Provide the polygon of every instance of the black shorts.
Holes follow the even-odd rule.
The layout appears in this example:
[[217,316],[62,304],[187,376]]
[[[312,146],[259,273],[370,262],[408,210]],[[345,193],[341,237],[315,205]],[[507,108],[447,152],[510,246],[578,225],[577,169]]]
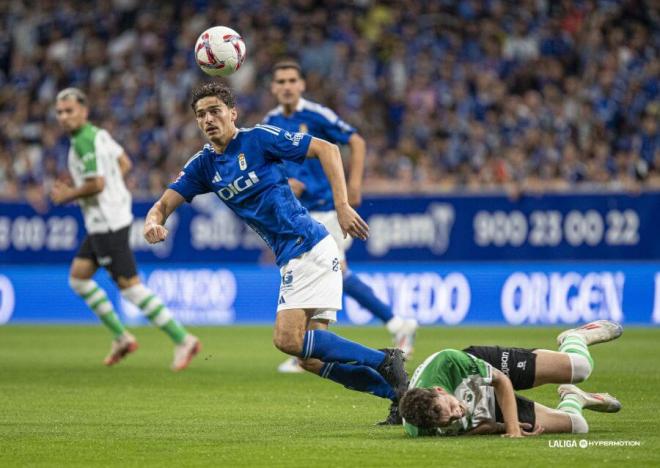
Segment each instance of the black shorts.
[[92,260],[97,267],[102,265],[111,275],[116,282],[119,277],[130,278],[137,275],[137,268],[134,256],[129,245],[129,235],[130,225],[122,229],[114,232],[94,234],[88,234],[84,239],[75,257]]
[[522,390],[532,388],[534,383],[536,362],[536,354],[533,353],[534,349],[516,348],[507,348],[496,346],[471,346],[462,350],[488,363],[502,372],[509,377],[515,390]]
[[[517,406],[518,421],[522,423],[529,423],[533,429],[535,422],[535,415],[534,402],[522,396],[515,394]],[[504,423],[504,421],[500,406],[496,398],[496,422],[500,423]]]

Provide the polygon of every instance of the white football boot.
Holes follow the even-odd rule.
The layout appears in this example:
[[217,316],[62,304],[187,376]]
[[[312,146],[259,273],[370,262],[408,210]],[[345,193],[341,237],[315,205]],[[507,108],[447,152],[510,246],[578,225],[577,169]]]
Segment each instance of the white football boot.
[[607,393],[592,393],[586,392],[574,385],[569,384],[565,384],[558,387],[558,393],[563,400],[566,395],[573,395],[583,402],[583,408],[599,412],[614,413],[620,411],[622,406],[619,400]]
[[198,338],[188,333],[182,343],[175,346],[174,353],[174,359],[171,367],[174,372],[180,371],[186,368],[194,357],[201,349],[201,343]]
[[277,369],[279,373],[302,373],[306,371],[302,368],[299,363],[298,358],[294,357],[290,357],[279,365]]
[[116,364],[129,354],[137,350],[139,346],[134,336],[128,332],[124,332],[120,337],[112,341],[111,350],[109,354],[105,358],[103,362],[105,365],[110,366]]
[[616,322],[608,320],[600,320],[588,323],[578,328],[570,329],[560,333],[557,337],[557,345],[560,346],[567,335],[578,335],[582,337],[587,345],[588,346],[609,341],[616,339],[622,335],[623,331],[622,325]]

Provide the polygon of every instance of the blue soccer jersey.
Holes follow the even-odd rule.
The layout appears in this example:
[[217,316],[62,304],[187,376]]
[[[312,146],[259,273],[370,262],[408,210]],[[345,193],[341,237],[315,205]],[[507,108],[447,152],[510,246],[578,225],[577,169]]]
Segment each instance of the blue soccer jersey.
[[[347,144],[351,136],[356,130],[338,117],[333,111],[321,105],[301,98],[295,111],[289,116],[284,116],[282,106],[277,107],[268,113],[264,119],[264,123],[276,126],[292,132],[302,132],[337,144]],[[285,167],[287,176],[300,180],[307,187],[299,199],[304,207],[311,211],[327,211],[335,209],[331,187],[320,163],[317,159],[308,159],[303,165],[290,164],[287,160]]]
[[281,161],[289,161],[301,164],[305,159],[312,137],[306,134],[289,132],[269,125],[258,125],[253,128],[240,129],[223,153],[217,154],[211,145],[207,144],[187,162],[177,179],[168,187],[181,194],[189,203],[196,195],[213,192],[257,233],[275,253],[277,265],[282,266],[290,260],[310,250],[328,234],[325,228],[313,219],[296,198],[290,188],[282,168]]

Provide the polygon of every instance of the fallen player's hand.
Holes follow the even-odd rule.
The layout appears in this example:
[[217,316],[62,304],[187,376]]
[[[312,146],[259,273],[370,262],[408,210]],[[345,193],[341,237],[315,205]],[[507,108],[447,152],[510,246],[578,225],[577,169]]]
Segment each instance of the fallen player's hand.
[[337,208],[337,212],[338,220],[345,238],[347,234],[354,238],[358,238],[362,240],[367,240],[369,233],[369,228],[367,224],[352,207],[347,204]]
[[145,223],[143,233],[144,237],[150,244],[154,244],[165,240],[169,232],[164,226],[158,224],[152,223]]
[[503,434],[501,434],[501,437],[512,438],[522,438],[523,436],[520,426],[516,425],[516,426],[512,427]]
[[535,424],[532,428],[532,425],[528,423],[520,423],[520,427],[522,435],[525,436],[534,436],[542,434],[544,432],[544,428],[538,424]]

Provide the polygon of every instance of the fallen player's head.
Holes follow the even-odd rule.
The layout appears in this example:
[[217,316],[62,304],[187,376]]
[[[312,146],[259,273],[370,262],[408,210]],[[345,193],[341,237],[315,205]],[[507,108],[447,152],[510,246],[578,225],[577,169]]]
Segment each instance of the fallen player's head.
[[423,429],[429,429],[439,427],[446,427],[454,421],[465,416],[466,409],[466,405],[454,396],[448,393],[440,387],[435,387],[431,388],[414,388],[407,391],[401,400],[399,406],[401,416],[409,423]]

